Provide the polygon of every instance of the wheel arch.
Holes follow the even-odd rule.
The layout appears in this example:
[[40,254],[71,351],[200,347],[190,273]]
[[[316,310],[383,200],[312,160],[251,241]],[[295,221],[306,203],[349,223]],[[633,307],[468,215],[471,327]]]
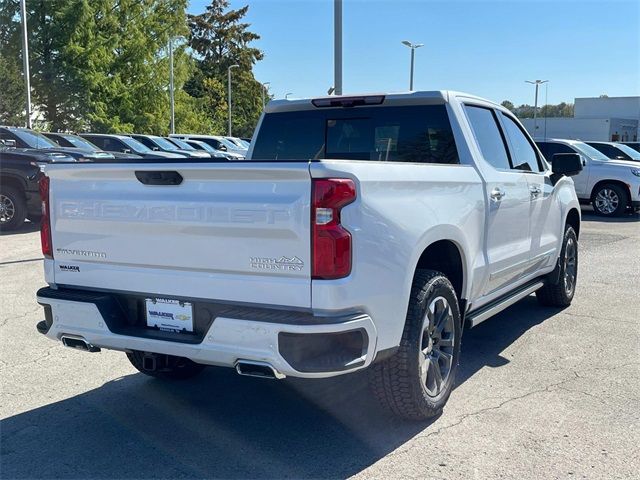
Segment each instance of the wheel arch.
[[565,225],[571,225],[576,233],[576,237],[580,238],[579,237],[580,231],[581,217],[578,208],[572,207],[567,213],[565,220]]
[[22,194],[23,198],[26,198],[25,188],[26,184],[23,179],[17,176],[9,174],[3,174],[0,178],[0,186],[6,186],[16,188],[18,192]]
[[593,201],[596,193],[598,189],[607,184],[613,184],[623,188],[627,196],[627,201],[630,202],[632,198],[630,189],[629,185],[624,182],[620,180],[612,179],[607,179],[605,180],[601,180],[596,183],[592,189],[590,196],[590,201]]

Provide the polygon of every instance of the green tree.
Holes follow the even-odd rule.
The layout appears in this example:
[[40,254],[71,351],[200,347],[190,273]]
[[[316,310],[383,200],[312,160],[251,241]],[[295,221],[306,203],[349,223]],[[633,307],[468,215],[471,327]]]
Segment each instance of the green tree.
[[19,65],[14,61],[4,57],[0,52],[0,93],[0,124],[11,125],[25,125],[25,93],[23,79]]
[[189,15],[188,20],[190,31],[190,46],[196,55],[197,69],[185,86],[185,90],[193,96],[201,98],[208,97],[205,102],[208,114],[213,121],[216,134],[226,132],[225,122],[228,117],[228,103],[225,98],[227,87],[227,68],[232,65],[239,65],[232,74],[233,134],[243,136],[252,134],[262,109],[261,98],[262,85],[253,76],[252,68],[255,63],[263,58],[263,53],[258,49],[250,46],[251,42],[260,39],[259,35],[248,30],[251,25],[241,22],[248,10],[248,6],[235,10],[229,10],[229,2],[225,0],[213,0],[201,15]]

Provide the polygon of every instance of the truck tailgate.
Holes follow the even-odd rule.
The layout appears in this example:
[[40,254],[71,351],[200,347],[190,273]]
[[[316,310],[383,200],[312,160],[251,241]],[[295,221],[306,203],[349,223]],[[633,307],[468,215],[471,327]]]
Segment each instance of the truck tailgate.
[[50,166],[45,172],[50,178],[50,199],[55,284],[159,295],[310,308],[310,198],[311,184],[308,163],[247,163],[88,164]]

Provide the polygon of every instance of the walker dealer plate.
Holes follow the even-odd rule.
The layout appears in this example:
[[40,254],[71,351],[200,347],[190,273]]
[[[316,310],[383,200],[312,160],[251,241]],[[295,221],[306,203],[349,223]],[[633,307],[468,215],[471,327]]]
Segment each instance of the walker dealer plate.
[[153,299],[146,299],[146,319],[148,327],[157,327],[161,330],[179,332],[193,332],[193,309],[191,303],[168,299],[158,298]]

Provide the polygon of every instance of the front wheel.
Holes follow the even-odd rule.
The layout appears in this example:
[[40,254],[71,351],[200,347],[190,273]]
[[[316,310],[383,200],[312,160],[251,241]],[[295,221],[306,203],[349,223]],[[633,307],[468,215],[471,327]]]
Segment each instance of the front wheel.
[[624,213],[627,207],[628,201],[627,194],[621,186],[614,184],[606,184],[601,186],[594,192],[592,200],[593,208],[599,215],[611,217],[618,216]]
[[540,304],[547,306],[566,307],[570,305],[575,294],[575,290],[577,281],[578,265],[578,241],[576,233],[572,226],[566,226],[561,250],[556,269],[551,275],[557,277],[558,282],[547,282],[543,287],[536,291],[536,296]]
[[372,366],[369,371],[371,388],[380,402],[398,416],[411,419],[426,419],[440,414],[453,389],[460,354],[461,320],[456,293],[448,279],[440,272],[429,270],[418,270],[414,279],[405,326],[399,348],[395,355]]
[[5,231],[16,230],[23,224],[26,218],[26,206],[24,196],[15,188],[11,186],[0,186],[0,230]]

